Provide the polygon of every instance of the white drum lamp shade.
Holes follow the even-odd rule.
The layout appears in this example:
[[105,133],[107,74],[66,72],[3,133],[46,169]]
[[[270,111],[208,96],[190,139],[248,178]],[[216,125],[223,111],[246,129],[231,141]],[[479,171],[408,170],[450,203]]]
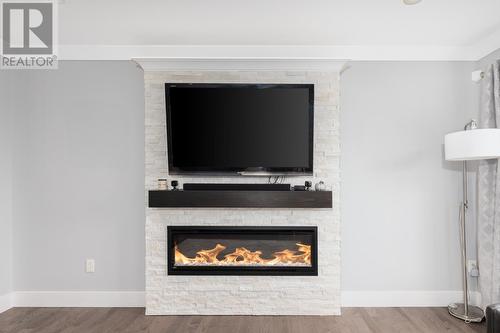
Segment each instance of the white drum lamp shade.
[[492,128],[488,129],[477,129],[455,132],[445,135],[445,159],[451,161],[481,160],[482,159],[493,159],[500,158],[500,129],[496,128]]

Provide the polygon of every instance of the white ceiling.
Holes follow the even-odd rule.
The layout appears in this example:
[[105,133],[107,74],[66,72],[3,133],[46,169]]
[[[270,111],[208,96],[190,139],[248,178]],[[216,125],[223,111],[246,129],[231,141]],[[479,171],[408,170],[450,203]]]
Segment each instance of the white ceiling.
[[82,45],[100,46],[100,50],[112,47],[134,46],[135,51],[156,45],[277,45],[326,46],[330,53],[338,51],[351,58],[376,58],[377,52],[408,54],[432,52],[427,57],[443,58],[473,60],[482,56],[500,46],[500,0],[423,0],[419,5],[406,6],[399,0],[219,0],[59,0],[59,38],[63,55],[65,46],[73,45],[72,52],[68,46],[67,54],[82,49]]

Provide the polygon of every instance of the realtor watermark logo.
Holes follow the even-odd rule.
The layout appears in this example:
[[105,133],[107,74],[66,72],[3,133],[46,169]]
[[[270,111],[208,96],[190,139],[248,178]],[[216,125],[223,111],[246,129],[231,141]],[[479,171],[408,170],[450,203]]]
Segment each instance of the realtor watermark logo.
[[0,55],[1,59],[0,64],[0,69],[57,69],[57,16],[56,5],[55,1],[47,0],[32,0],[28,2],[11,0],[0,1],[1,7],[1,16],[2,20],[1,29],[2,41]]

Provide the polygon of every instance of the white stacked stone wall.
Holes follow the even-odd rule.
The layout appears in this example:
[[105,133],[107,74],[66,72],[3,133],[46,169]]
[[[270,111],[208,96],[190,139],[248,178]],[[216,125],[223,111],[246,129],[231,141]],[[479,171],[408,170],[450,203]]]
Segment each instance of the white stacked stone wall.
[[[340,225],[339,200],[340,171],[339,118],[339,74],[333,72],[243,71],[163,72],[145,72],[145,144],[146,164],[145,168],[146,202],[146,313],[152,315],[340,315]],[[177,179],[181,184],[187,182],[267,182],[267,178],[227,177],[184,177],[168,175],[164,86],[165,82],[174,83],[313,83],[315,87],[314,134],[314,175],[310,177],[289,177],[287,183],[302,184],[306,180],[318,181],[323,180],[333,192],[333,209],[160,209],[147,207],[147,189],[157,189],[157,178]],[[318,226],[318,254],[319,276],[172,276],[167,274],[166,230],[168,225],[245,226]]]

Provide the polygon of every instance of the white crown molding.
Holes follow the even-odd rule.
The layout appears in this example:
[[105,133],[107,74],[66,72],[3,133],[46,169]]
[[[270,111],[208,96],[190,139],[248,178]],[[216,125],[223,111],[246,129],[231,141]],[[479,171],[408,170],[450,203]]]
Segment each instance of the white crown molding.
[[488,35],[483,38],[479,39],[471,48],[474,52],[472,56],[476,60],[480,60],[496,50],[500,49],[500,30],[497,30]]
[[311,45],[307,46],[301,45],[174,45],[59,45],[59,60],[124,60],[148,58],[195,59],[277,59],[296,59],[309,60],[314,59],[369,61],[475,61],[486,55],[486,51],[490,50],[493,43],[485,41],[489,46],[461,47],[447,46],[411,45],[347,45],[331,46]]
[[230,71],[274,71],[278,70],[309,71],[327,71],[340,72],[344,69],[347,62],[346,60],[322,59],[286,59],[264,58],[168,58],[137,58],[133,59],[145,72],[155,71],[182,70],[191,71],[189,70],[202,71],[215,71],[219,70]]

